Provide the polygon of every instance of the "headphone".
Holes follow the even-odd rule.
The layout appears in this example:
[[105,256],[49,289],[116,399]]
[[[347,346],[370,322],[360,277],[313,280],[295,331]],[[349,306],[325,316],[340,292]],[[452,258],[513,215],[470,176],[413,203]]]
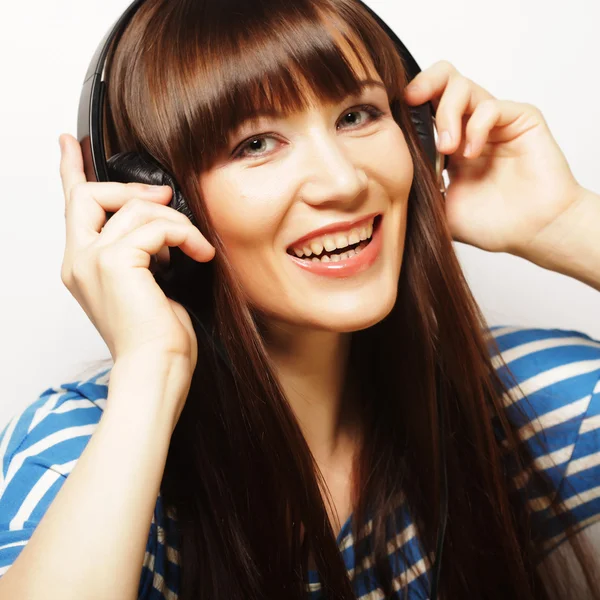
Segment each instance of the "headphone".
[[[172,197],[168,206],[187,216],[194,225],[198,226],[194,216],[172,176],[151,156],[133,152],[125,152],[106,158],[103,129],[106,84],[104,80],[106,59],[111,45],[117,43],[130,20],[144,0],[134,0],[110,28],[99,44],[91,60],[84,79],[78,108],[77,137],[82,149],[85,175],[88,181],[113,181],[125,183],[135,181],[153,185],[169,185],[172,190]],[[437,402],[440,438],[441,490],[440,515],[434,565],[432,571],[430,593],[430,600],[437,600],[441,559],[447,519],[447,473],[445,452],[444,417],[441,382],[442,374],[438,367],[436,375],[437,389]],[[439,152],[436,146],[437,132],[431,102],[409,107],[412,120],[426,154],[434,167],[440,191],[445,198],[446,193],[443,172],[447,165],[448,157]],[[169,268],[161,268],[156,260],[157,269],[153,274],[158,284],[168,296],[177,299],[177,281],[184,281],[199,264],[177,247],[169,247]],[[403,62],[411,81],[421,70],[414,58],[390,27],[368,6],[360,0],[355,0],[368,11],[393,42]],[[186,307],[231,370],[232,368],[225,352],[218,341],[208,332],[201,319]],[[107,219],[115,213],[107,213]]]

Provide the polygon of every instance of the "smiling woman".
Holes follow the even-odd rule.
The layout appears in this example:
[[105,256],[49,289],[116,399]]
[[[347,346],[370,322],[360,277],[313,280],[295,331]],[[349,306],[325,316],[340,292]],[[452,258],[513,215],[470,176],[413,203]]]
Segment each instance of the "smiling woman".
[[[448,467],[448,515],[440,585],[442,598],[547,599],[564,574],[537,571],[543,557],[572,533],[597,520],[600,511],[589,497],[592,483],[570,476],[584,471],[589,452],[579,438],[586,415],[581,400],[600,401],[600,342],[562,332],[488,327],[467,285],[454,252],[436,176],[403,98],[408,75],[393,42],[356,0],[146,0],[112,49],[107,68],[106,142],[114,171],[129,150],[161,163],[177,183],[201,232],[215,249],[214,258],[201,255],[187,277],[170,282],[182,313],[203,315],[209,333],[194,329],[192,339],[193,375],[178,410],[156,409],[156,396],[174,385],[144,336],[145,370],[128,357],[85,381],[45,393],[24,424],[5,431],[0,447],[10,448],[5,489],[15,477],[21,485],[3,496],[7,512],[34,477],[21,469],[23,438],[60,427],[66,430],[97,423],[107,397],[109,407],[126,394],[123,408],[109,408],[91,447],[103,449],[97,464],[86,454],[87,472],[95,475],[115,447],[124,450],[123,462],[143,448],[156,473],[165,460],[139,584],[138,597],[180,599],[429,598],[440,516],[440,447],[445,449]],[[131,300],[150,280],[139,263],[128,270],[121,260],[110,270],[109,249],[97,270],[104,274],[96,290],[109,325],[129,300],[131,312],[112,332],[128,331],[152,302]],[[5,548],[23,547],[60,485],[50,488],[83,449],[76,443],[59,456],[45,455],[29,467],[39,474],[40,464],[52,465],[44,479],[50,492],[30,511],[37,487],[10,518]],[[44,533],[32,537],[31,551],[7,573],[13,590],[43,552]],[[99,228],[104,240],[145,204],[135,198]],[[71,215],[84,208],[76,198],[96,183],[74,184],[66,208]],[[125,486],[149,497],[153,486],[134,470]],[[98,560],[111,560],[110,576],[124,568],[119,548],[109,547]],[[118,508],[106,518],[106,530],[129,532],[130,520],[114,518]],[[140,440],[147,427],[173,419],[172,431]],[[552,368],[560,393],[545,395],[541,382]],[[579,463],[553,465],[567,450]],[[574,547],[588,577],[591,570],[582,548]],[[88,399],[74,417],[68,400]],[[139,567],[131,550],[124,577]],[[74,278],[83,282],[87,270],[80,259]],[[83,554],[87,563],[96,563],[92,542]],[[141,332],[152,331],[152,319],[139,318]],[[444,436],[440,434],[439,399],[443,405]],[[544,427],[558,426],[542,441]]]
[[[393,117],[387,92],[373,65],[363,57],[369,72],[364,74],[360,62],[346,43],[344,57],[360,77],[370,76],[378,85],[359,80],[359,92],[348,91],[340,100],[305,99],[306,109],[288,109],[287,116],[255,118],[238,126],[230,150],[199,175],[200,195],[238,281],[254,307],[278,320],[320,330],[358,330],[377,322],[390,310],[395,298],[401,259],[408,198],[413,176],[413,162],[402,130]],[[359,237],[360,230],[352,231],[352,222],[359,222],[380,215],[373,245],[364,245],[365,254],[341,255],[334,250],[347,248],[349,242],[344,234]],[[325,255],[310,261],[289,261],[289,248],[294,246],[305,254]],[[317,96],[306,81],[297,91],[303,97]],[[249,152],[255,142],[260,152]],[[354,277],[350,286],[345,278]]]

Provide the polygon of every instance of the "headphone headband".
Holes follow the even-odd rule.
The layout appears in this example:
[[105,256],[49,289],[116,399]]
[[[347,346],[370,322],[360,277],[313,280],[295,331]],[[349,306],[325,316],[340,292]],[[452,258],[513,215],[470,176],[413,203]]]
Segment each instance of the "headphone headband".
[[79,102],[77,126],[77,137],[82,147],[84,162],[84,169],[87,180],[109,181],[103,131],[104,119],[104,103],[106,92],[106,84],[104,78],[107,55],[112,45],[117,43],[130,20],[144,0],[134,0],[113,24],[102,39],[92,57],[85,76]]

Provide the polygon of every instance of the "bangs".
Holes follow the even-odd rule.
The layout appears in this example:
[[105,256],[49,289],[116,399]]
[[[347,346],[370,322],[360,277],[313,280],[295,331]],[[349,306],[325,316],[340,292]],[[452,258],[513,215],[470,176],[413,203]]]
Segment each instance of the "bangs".
[[361,81],[375,69],[384,82],[391,102],[399,97],[405,84],[405,71],[393,43],[368,14],[353,2],[336,6],[336,12],[329,4],[308,0],[261,0],[251,2],[235,3],[235,11],[229,2],[207,3],[204,10],[217,13],[204,18],[212,24],[209,32],[195,26],[193,35],[197,43],[190,45],[186,51],[191,52],[186,79],[189,90],[186,95],[192,105],[186,112],[190,118],[189,127],[200,157],[199,170],[209,169],[227,145],[229,135],[247,120],[251,120],[260,115],[289,114],[307,109],[315,100],[325,103],[339,102],[349,95],[359,94],[363,86]]

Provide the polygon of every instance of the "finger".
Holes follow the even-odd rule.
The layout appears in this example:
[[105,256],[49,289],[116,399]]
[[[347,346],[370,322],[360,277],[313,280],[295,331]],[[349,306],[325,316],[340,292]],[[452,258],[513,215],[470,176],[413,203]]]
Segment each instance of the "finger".
[[114,213],[120,209],[129,201],[134,197],[138,197],[164,204],[171,199],[172,193],[171,187],[167,185],[151,185],[138,182],[131,182],[125,183],[108,181],[110,182],[88,182],[85,186],[91,196],[101,207],[104,211]]
[[140,198],[136,198],[126,203],[106,224],[102,230],[98,243],[101,245],[107,245],[114,242],[130,233],[139,227],[156,219],[160,218],[169,220],[186,226],[193,225],[188,217],[182,213],[170,207],[158,204]]
[[465,130],[465,150],[463,156],[473,158],[479,156],[487,141],[503,141],[503,136],[500,131],[495,137],[491,131],[497,127],[505,127],[511,125],[525,113],[523,104],[511,101],[494,99],[485,101],[478,105],[467,123]]
[[455,152],[461,141],[462,133],[462,118],[469,105],[471,100],[472,88],[471,82],[462,76],[451,76],[440,101],[435,115],[436,127],[438,133],[437,146],[440,151],[449,154]]
[[61,134],[59,137],[59,142],[61,149],[61,157],[59,169],[65,201],[65,207],[69,200],[72,188],[79,183],[85,183],[86,179],[83,167],[83,159],[79,142],[74,137],[69,134]]
[[215,249],[207,241],[198,229],[192,225],[186,225],[174,222],[168,219],[159,218],[139,227],[115,243],[115,247],[136,247],[144,252],[140,254],[139,263],[130,266],[148,268],[150,264],[150,257],[156,254],[165,246],[173,247],[177,246],[194,260],[201,262],[207,262],[215,256]]
[[[447,61],[439,61],[416,76],[405,89],[405,98],[410,105],[420,105],[430,100],[437,111],[440,99],[448,83],[451,76],[459,76],[464,77],[452,64]],[[469,115],[473,112],[477,104],[483,100],[495,98],[492,94],[471,80],[467,79],[472,86],[471,99],[466,111]]]
[[86,247],[96,240],[103,227],[107,225],[106,220],[106,211],[115,212],[131,199],[138,196],[157,202],[165,203],[170,200],[171,192],[169,186],[164,186],[165,190],[157,193],[150,189],[158,189],[160,186],[149,186],[139,183],[97,182],[78,183],[71,189],[70,200],[65,208],[66,230],[66,249],[71,250]]

